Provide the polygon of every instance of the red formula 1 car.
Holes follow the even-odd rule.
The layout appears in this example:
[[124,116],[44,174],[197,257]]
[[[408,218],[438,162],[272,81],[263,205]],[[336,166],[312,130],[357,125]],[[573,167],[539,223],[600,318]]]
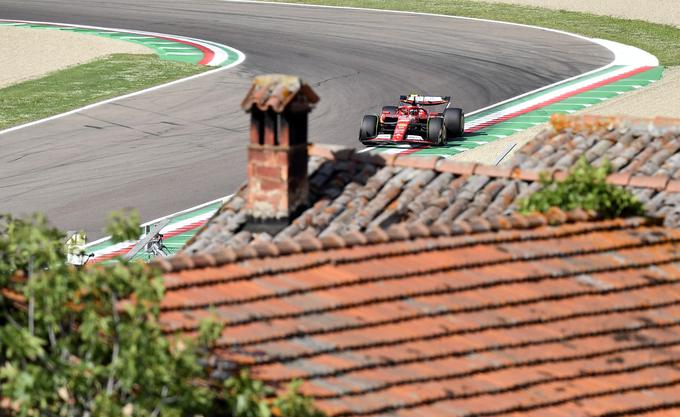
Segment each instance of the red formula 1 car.
[[[464,117],[462,109],[449,107],[451,97],[435,97],[415,95],[400,96],[400,106],[384,106],[380,115],[365,115],[362,121],[359,135],[359,139],[363,144],[371,146],[400,144],[400,143],[416,145],[445,145],[447,140],[463,136],[464,126]],[[442,112],[429,111],[423,106],[445,106]]]

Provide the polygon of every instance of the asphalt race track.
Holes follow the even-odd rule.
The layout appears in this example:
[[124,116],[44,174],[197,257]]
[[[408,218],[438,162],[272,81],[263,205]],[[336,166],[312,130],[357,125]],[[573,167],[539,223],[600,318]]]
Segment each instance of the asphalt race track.
[[235,68],[0,136],[0,212],[23,214],[38,210],[47,213],[53,223],[65,230],[84,229],[90,238],[99,237],[108,212],[125,207],[137,207],[145,221],[232,193],[245,179],[248,119],[239,106],[253,75],[264,73],[290,73],[302,76],[323,99],[312,115],[310,140],[356,147],[359,122],[363,113],[378,111],[381,105],[396,104],[397,95],[415,91],[435,95],[449,95],[468,112],[602,66],[612,60],[612,54],[603,47],[568,36],[529,28],[467,20],[377,12],[214,1],[138,0],[0,0],[0,18],[58,22],[161,32],[217,41],[245,52],[247,61]]

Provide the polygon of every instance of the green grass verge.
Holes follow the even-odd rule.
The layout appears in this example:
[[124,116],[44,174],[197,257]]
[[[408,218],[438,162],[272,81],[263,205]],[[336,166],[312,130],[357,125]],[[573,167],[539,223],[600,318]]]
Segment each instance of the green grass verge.
[[569,11],[494,3],[486,3],[468,0],[272,0],[282,2],[330,5],[394,10],[413,11],[497,20],[538,26],[566,31],[590,37],[606,39],[638,47],[656,56],[663,66],[680,66],[680,29],[667,25],[657,24],[639,20],[630,20]]
[[209,67],[163,60],[154,55],[115,54],[92,62],[57,71],[41,78],[27,81],[0,89],[0,129],[28,122],[64,112],[99,101],[137,91],[153,86],[182,78],[208,70]]

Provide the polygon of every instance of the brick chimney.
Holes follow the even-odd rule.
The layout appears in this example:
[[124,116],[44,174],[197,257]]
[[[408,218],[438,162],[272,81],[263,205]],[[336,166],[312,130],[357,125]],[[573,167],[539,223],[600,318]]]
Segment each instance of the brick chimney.
[[249,217],[247,229],[274,234],[287,225],[307,203],[308,193],[307,164],[308,160],[307,147],[308,115],[319,98],[312,89],[299,78],[293,75],[261,75],[255,78],[250,89],[242,103],[242,108],[251,115],[250,142],[248,148],[248,184],[246,209]]

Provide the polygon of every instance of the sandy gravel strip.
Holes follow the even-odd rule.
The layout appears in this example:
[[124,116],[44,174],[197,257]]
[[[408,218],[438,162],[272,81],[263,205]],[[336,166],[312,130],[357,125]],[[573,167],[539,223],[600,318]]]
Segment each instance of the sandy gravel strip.
[[680,118],[680,67],[675,67],[666,70],[661,80],[644,89],[631,92],[593,106],[582,112],[584,113],[606,115],[633,115],[639,117],[653,117],[658,116],[676,118]]
[[598,15],[618,17],[626,19],[645,20],[651,22],[676,26],[680,28],[680,1],[676,0],[476,0],[489,3],[503,3],[528,6],[541,7],[556,10],[564,10],[590,13]]
[[24,81],[41,77],[49,73],[72,66],[86,63],[116,53],[143,54],[153,54],[153,50],[138,44],[79,33],[54,30],[39,30],[10,26],[0,26],[0,88]]

